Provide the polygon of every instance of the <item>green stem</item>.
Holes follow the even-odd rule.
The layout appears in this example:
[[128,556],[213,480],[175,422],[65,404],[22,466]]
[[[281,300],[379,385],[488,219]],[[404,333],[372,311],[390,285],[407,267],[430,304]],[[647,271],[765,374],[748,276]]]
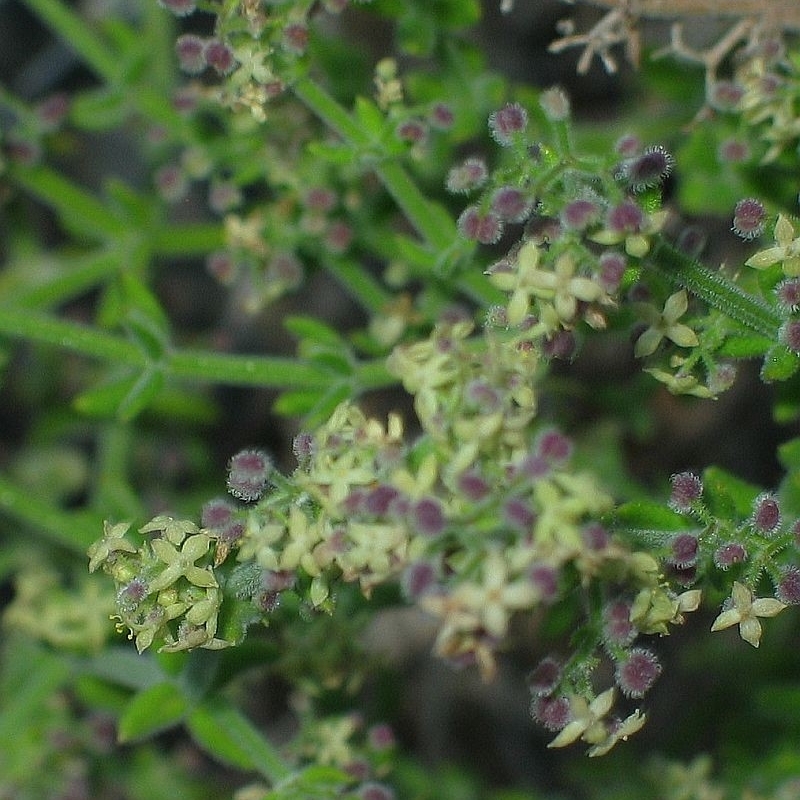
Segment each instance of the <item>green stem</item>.
[[671,246],[663,240],[658,240],[652,250],[646,267],[679,288],[686,288],[710,306],[722,312],[745,327],[775,341],[783,320],[766,304],[744,291],[719,272],[713,272]]
[[120,60],[109,48],[88,22],[77,14],[62,0],[24,0],[25,4],[55,32],[96,72],[112,84],[116,81],[120,71]]
[[[422,193],[400,163],[392,160],[379,161],[375,166],[375,172],[389,193],[423,239],[434,249],[438,251],[448,248],[458,233],[449,214],[441,207],[433,203]],[[381,147],[338,102],[308,77],[302,77],[292,86],[296,96],[332,130],[354,148],[367,151],[380,157],[376,150]]]
[[350,259],[332,257],[325,259],[324,264],[325,269],[338,280],[348,293],[364,308],[373,314],[383,313],[392,299],[392,295],[383,288],[377,280],[358,263]]

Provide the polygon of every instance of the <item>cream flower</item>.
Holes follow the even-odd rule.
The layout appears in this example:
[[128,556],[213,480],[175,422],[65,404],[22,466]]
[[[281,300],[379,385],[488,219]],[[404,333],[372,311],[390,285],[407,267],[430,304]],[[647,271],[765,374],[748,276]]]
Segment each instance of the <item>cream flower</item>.
[[778,218],[774,230],[775,246],[758,252],[748,259],[745,264],[756,269],[765,269],[777,263],[782,263],[785,275],[789,277],[800,276],[800,237],[796,236],[795,230],[788,218],[781,214]]
[[774,617],[787,606],[774,598],[759,598],[754,600],[751,590],[740,582],[734,582],[731,597],[732,606],[720,614],[712,625],[711,631],[717,631],[738,624],[741,638],[754,647],[759,647],[762,630],[758,617]]
[[669,297],[666,301],[662,312],[658,312],[656,308],[648,304],[642,304],[638,307],[640,314],[649,326],[637,340],[635,347],[635,355],[640,358],[650,355],[655,352],[661,342],[665,337],[681,347],[692,347],[698,345],[699,341],[694,331],[688,326],[677,321],[688,310],[688,297],[685,290],[680,290]]

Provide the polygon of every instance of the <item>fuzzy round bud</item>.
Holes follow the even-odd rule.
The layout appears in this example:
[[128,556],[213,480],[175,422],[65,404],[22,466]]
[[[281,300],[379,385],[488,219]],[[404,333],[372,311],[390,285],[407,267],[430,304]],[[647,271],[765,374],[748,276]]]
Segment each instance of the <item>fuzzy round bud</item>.
[[672,490],[669,501],[669,506],[674,510],[683,513],[690,511],[694,503],[702,497],[703,487],[702,482],[698,476],[690,472],[683,472],[671,475]]
[[456,481],[456,485],[458,492],[473,502],[479,502],[488,496],[490,492],[490,487],[488,482],[476,471],[467,471],[459,475]]
[[720,546],[714,553],[713,557],[715,565],[722,570],[727,570],[732,566],[744,562],[747,558],[747,552],[744,546],[740,543],[732,542]]
[[364,510],[369,514],[376,516],[385,516],[389,513],[390,507],[400,496],[400,492],[393,486],[386,484],[376,486],[370,490],[364,499]]
[[493,194],[491,201],[491,208],[500,218],[508,222],[517,223],[523,222],[531,212],[532,205],[523,192],[516,188],[508,186],[498,188]]
[[489,118],[489,129],[492,136],[499,145],[506,146],[511,144],[516,135],[524,131],[527,126],[528,118],[527,111],[517,103],[511,103],[492,113]]
[[472,157],[467,159],[462,163],[450,169],[446,181],[446,189],[452,193],[467,193],[484,185],[488,178],[488,170],[486,164],[481,158]]
[[791,566],[786,568],[782,571],[780,580],[776,586],[775,595],[778,600],[788,605],[796,605],[800,604],[800,570],[795,566]]
[[558,431],[552,429],[540,432],[536,438],[534,447],[537,454],[544,458],[552,464],[562,464],[569,459],[572,453],[573,447],[572,441],[567,437]]
[[744,87],[729,81],[722,80],[713,84],[709,92],[708,100],[711,106],[720,111],[729,111],[734,109],[744,96]]
[[390,725],[383,723],[378,723],[370,727],[367,732],[367,740],[372,750],[379,751],[385,751],[394,747],[396,743],[396,739],[393,731]]
[[562,673],[562,667],[558,660],[553,657],[549,656],[542,660],[528,676],[528,685],[532,694],[538,697],[551,695],[558,685],[561,679]]
[[728,362],[724,362],[714,366],[714,368],[710,371],[707,382],[708,389],[715,395],[728,390],[734,384],[737,374],[737,367],[733,364]]
[[534,564],[530,568],[527,574],[528,579],[538,592],[541,600],[545,603],[552,603],[557,599],[559,592],[559,571],[554,567],[548,564]]
[[400,122],[396,130],[396,135],[402,141],[414,144],[424,141],[427,133],[427,128],[425,122],[419,119],[411,119]]
[[625,134],[615,143],[615,151],[620,155],[627,158],[632,158],[641,152],[642,146],[641,140],[634,134]]
[[608,211],[606,222],[608,228],[615,233],[621,234],[638,233],[644,221],[644,214],[637,204],[630,200],[626,200]]
[[720,143],[717,150],[717,160],[723,164],[733,164],[745,162],[750,158],[751,152],[749,145],[744,141],[733,138],[728,138]]
[[625,162],[622,167],[622,176],[633,191],[640,191],[657,186],[671,173],[674,163],[672,155],[659,145],[647,147],[642,154]]
[[243,450],[232,457],[229,463],[227,486],[229,492],[235,497],[246,502],[257,500],[262,494],[267,485],[269,475],[272,469],[271,463],[267,455],[261,450]]
[[206,42],[203,38],[194,34],[183,34],[176,39],[175,46],[175,51],[178,61],[181,70],[191,75],[201,74],[207,65],[205,50]]
[[657,658],[651,651],[644,648],[635,648],[630,651],[625,659],[618,662],[615,672],[616,681],[622,691],[627,697],[640,698],[651,688],[661,673],[661,666]]
[[800,311],[800,279],[796,278],[791,278],[780,282],[775,288],[775,293],[780,309],[785,312],[792,313]]
[[446,103],[438,102],[430,110],[428,117],[428,121],[431,126],[438,130],[448,130],[452,128],[455,120],[454,114],[452,108]]
[[217,39],[211,39],[206,42],[205,49],[205,59],[208,65],[212,67],[221,75],[227,75],[232,71],[235,65],[235,58],[232,49],[225,43]]
[[437,572],[435,568],[430,562],[420,561],[409,565],[402,574],[400,585],[404,596],[410,601],[415,601],[435,588],[437,576]]
[[578,199],[570,202],[563,208],[560,217],[560,221],[566,229],[576,230],[580,231],[585,229],[599,220],[601,211],[599,204],[591,200],[585,199]]
[[759,532],[766,535],[770,535],[776,532],[781,524],[781,515],[779,503],[777,497],[771,493],[766,492],[761,494],[755,499],[751,519],[752,526]]
[[581,537],[583,542],[589,550],[597,551],[605,549],[610,544],[610,535],[604,526],[596,522],[592,522],[583,527],[581,531]]
[[536,518],[535,513],[526,500],[515,497],[507,499],[503,504],[502,510],[505,521],[509,525],[522,533],[529,533]]
[[421,499],[414,504],[411,509],[411,520],[414,527],[420,534],[429,537],[434,537],[440,535],[444,530],[446,521],[442,508],[438,500],[431,497],[427,497]]
[[569,99],[564,91],[558,87],[552,87],[542,92],[539,98],[539,103],[547,119],[553,122],[561,122],[570,118],[570,104]]
[[298,22],[293,22],[286,25],[283,30],[281,44],[284,50],[296,55],[300,55],[304,54],[308,46],[309,40],[309,29],[304,23]]
[[603,610],[603,636],[606,643],[617,646],[627,646],[631,644],[638,634],[638,630],[630,621],[631,604],[621,600],[608,604]]
[[236,509],[226,500],[222,498],[217,498],[209,501],[202,506],[201,519],[201,524],[203,528],[220,529],[230,522]]
[[738,201],[735,207],[732,225],[733,232],[742,239],[749,240],[756,238],[763,233],[767,217],[766,210],[762,202],[754,198],[746,198]]
[[622,254],[611,251],[605,253],[600,257],[599,264],[600,269],[598,278],[601,285],[608,294],[613,294],[618,291],[627,266],[626,258]]
[[458,230],[465,238],[485,244],[494,244],[500,239],[504,226],[502,219],[493,212],[481,213],[477,206],[469,206],[462,212],[457,221]]
[[682,569],[696,565],[698,550],[698,542],[697,537],[691,534],[683,533],[678,535],[673,539],[671,547],[672,553],[672,563],[677,567]]
[[567,698],[562,696],[554,697],[542,696],[532,698],[530,709],[532,717],[546,729],[554,732],[559,731],[567,725],[571,718],[570,704]]
[[779,341],[785,345],[792,353],[800,354],[800,320],[789,320],[781,326],[778,332]]

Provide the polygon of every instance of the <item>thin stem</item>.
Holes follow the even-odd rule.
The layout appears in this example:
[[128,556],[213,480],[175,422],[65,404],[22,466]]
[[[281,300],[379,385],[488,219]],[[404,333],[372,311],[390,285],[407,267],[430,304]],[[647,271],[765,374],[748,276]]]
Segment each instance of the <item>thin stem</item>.
[[115,83],[120,73],[121,62],[117,55],[108,48],[106,44],[87,21],[74,12],[68,5],[60,0],[24,0],[25,4],[68,44],[85,62],[89,66],[110,83]]
[[679,288],[686,288],[710,306],[718,310],[745,327],[774,341],[783,320],[766,304],[744,291],[720,273],[711,271],[662,240],[658,240],[653,249],[647,263],[648,268]]
[[293,89],[298,98],[347,143],[358,149],[368,150],[379,159],[374,169],[384,186],[427,244],[437,251],[448,248],[458,233],[450,216],[444,209],[430,201],[420,190],[401,164],[396,161],[380,161],[380,152],[375,150],[380,146],[339,103],[310,78],[302,77],[294,84]]

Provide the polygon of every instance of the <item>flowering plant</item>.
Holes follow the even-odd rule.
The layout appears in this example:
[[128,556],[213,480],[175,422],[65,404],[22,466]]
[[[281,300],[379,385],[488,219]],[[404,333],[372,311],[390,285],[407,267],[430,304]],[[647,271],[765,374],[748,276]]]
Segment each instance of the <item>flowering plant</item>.
[[[481,696],[480,683],[521,687],[531,764],[580,741],[593,760],[577,782],[543,787],[523,768],[504,774],[528,789],[492,797],[550,797],[552,791],[636,798],[649,780],[658,798],[784,798],[797,791],[798,757],[786,748],[793,724],[775,709],[800,703],[796,688],[779,682],[796,664],[793,651],[761,665],[765,678],[751,689],[725,671],[723,648],[757,647],[797,632],[790,606],[800,604],[800,449],[790,433],[776,451],[784,473],[753,467],[769,436],[732,442],[742,457],[667,446],[654,421],[677,417],[676,432],[716,402],[730,416],[756,390],[757,426],[768,425],[763,406],[789,431],[800,414],[800,239],[796,220],[800,62],[791,34],[800,26],[793,5],[723,4],[731,27],[706,44],[688,44],[680,22],[651,61],[645,19],[661,13],[661,3],[611,3],[583,33],[578,19],[560,23],[549,50],[577,54],[564,73],[620,70],[619,50],[642,69],[628,75],[654,110],[649,120],[624,107],[601,129],[561,86],[518,86],[491,69],[469,32],[481,24],[478,1],[142,0],[125,9],[76,11],[59,0],[26,0],[26,6],[75,52],[94,76],[79,90],[38,99],[4,90],[1,176],[9,231],[0,318],[10,377],[19,377],[34,419],[0,480],[0,509],[23,526],[2,565],[14,588],[6,608],[5,694],[12,699],[32,658],[34,691],[21,694],[5,728],[31,731],[47,716],[52,742],[25,735],[6,751],[0,796],[109,796],[116,786],[152,785],[157,796],[268,798],[466,797],[481,792],[410,761],[409,714],[419,722],[429,713],[402,669],[419,631],[451,676],[470,675],[470,698]],[[742,732],[725,743],[752,772],[721,765],[718,779],[681,706],[677,749],[663,733],[657,746],[674,756],[630,777],[640,731],[657,730],[668,679],[676,696],[697,699],[680,653],[690,651],[721,688],[756,703],[755,722],[769,716],[783,759],[756,767],[763,751]],[[108,177],[98,193],[71,177],[68,156],[113,133],[128,132],[144,179]],[[149,747],[169,730],[187,747],[237,771],[232,789],[207,761],[199,781]],[[221,410],[239,423],[251,401],[206,391],[216,385],[273,391],[269,413],[260,394],[250,428],[220,424]],[[361,25],[389,40],[379,55],[352,55]],[[114,734],[142,755],[132,768],[116,757]],[[52,244],[29,207],[51,215]],[[709,11],[706,3],[676,5],[684,18]],[[269,702],[282,724],[255,722]],[[83,732],[64,743],[56,734],[80,723]],[[636,465],[636,452],[656,452],[653,466]],[[381,700],[381,678],[394,687],[393,700]],[[726,234],[703,234],[722,215]],[[291,356],[276,326],[297,340]],[[503,2],[512,22],[525,10]]]

